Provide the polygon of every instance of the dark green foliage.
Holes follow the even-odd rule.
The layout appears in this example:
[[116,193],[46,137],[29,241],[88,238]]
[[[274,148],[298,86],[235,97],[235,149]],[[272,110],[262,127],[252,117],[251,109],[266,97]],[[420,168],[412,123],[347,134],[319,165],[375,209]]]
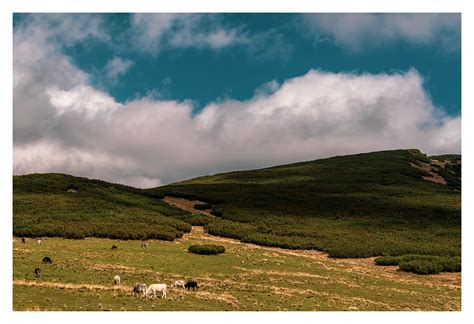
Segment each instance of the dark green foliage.
[[176,218],[184,221],[194,226],[204,226],[214,219],[215,218],[206,215],[198,214],[192,214],[188,212],[188,213],[180,215],[174,215],[174,218]]
[[213,207],[210,213],[215,216],[218,217],[223,217],[223,211],[220,209]]
[[433,274],[441,272],[461,272],[461,259],[459,256],[451,257],[444,257],[429,255],[402,255],[400,256],[389,256],[379,257],[375,259],[375,263],[382,266],[393,265],[399,265],[400,270],[421,274]]
[[455,185],[444,186],[424,180],[427,173],[409,165],[432,162],[429,158],[417,150],[394,150],[337,157],[249,171],[233,172],[198,178],[144,191],[154,194],[172,193],[177,196],[204,201],[218,201],[219,219],[207,220],[206,229],[210,234],[238,239],[262,245],[284,247],[295,249],[317,249],[327,252],[334,257],[364,257],[386,255],[420,254],[449,256],[460,255],[460,193]]
[[71,190],[71,189],[76,191],[80,189],[79,188],[76,184],[71,182],[71,183],[68,184],[65,188],[66,192],[67,190]]
[[206,245],[193,245],[189,246],[188,251],[195,254],[208,255],[215,255],[220,254],[225,252],[225,247],[221,245],[217,245],[210,244]]
[[435,274],[440,272],[441,268],[439,264],[435,262],[428,260],[424,260],[416,259],[418,260],[404,261],[400,262],[399,266],[401,270],[418,274]]
[[[13,205],[13,234],[18,236],[37,237],[61,237],[77,239],[88,237],[99,237],[119,239],[153,239],[172,240],[191,230],[191,224],[177,218],[184,217],[190,213],[172,207],[157,199],[139,194],[140,190],[135,188],[99,181],[59,174],[35,174],[26,176],[14,176],[13,181],[14,194]],[[67,189],[77,190],[75,194],[68,193]]]
[[206,203],[202,203],[204,204],[196,204],[194,205],[194,209],[203,210],[210,209],[212,208],[212,204]]

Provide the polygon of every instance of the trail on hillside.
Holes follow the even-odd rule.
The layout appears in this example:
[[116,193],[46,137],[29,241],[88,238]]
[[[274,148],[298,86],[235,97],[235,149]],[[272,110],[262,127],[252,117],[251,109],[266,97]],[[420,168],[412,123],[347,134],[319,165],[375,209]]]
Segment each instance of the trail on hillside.
[[201,214],[209,216],[214,217],[211,213],[204,210],[199,210],[194,208],[195,203],[196,204],[202,204],[206,203],[198,200],[190,200],[182,198],[178,198],[169,196],[164,196],[163,201],[171,205],[171,206],[179,208],[183,210],[191,212],[193,214]]

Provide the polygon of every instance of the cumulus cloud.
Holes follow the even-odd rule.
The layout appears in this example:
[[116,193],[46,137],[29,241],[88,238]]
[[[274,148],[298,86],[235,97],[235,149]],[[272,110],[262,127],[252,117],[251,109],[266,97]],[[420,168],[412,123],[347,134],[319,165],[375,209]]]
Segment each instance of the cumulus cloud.
[[256,89],[254,97],[248,101],[226,100],[212,103],[196,113],[191,101],[162,100],[148,96],[121,104],[105,92],[92,86],[88,75],[73,65],[55,44],[48,41],[47,32],[40,29],[32,30],[19,29],[14,33],[13,144],[13,173],[20,174],[39,172],[60,172],[118,182],[140,187],[149,187],[210,173],[254,168],[344,154],[388,149],[417,147],[430,154],[461,151],[461,118],[442,115],[442,111],[433,105],[423,86],[423,77],[416,70],[387,74],[364,74],[336,73],[312,70],[303,75],[279,83],[271,81]]
[[378,14],[369,13],[365,14],[358,13],[356,14],[305,14],[303,19],[319,39],[323,38],[329,35],[337,45],[358,51],[368,47],[379,46],[383,45],[388,42],[401,39],[414,44],[427,44],[438,41],[445,45],[445,48],[450,51],[458,51],[460,48],[460,38],[461,18],[460,14],[405,13],[401,14],[394,13]]
[[173,14],[169,13],[153,14],[146,14],[140,13],[131,16],[131,25],[137,47],[141,51],[152,54],[158,54],[162,47],[180,48],[189,47],[218,49],[238,44],[243,44],[248,42],[247,36],[240,30],[233,28],[227,28],[222,25],[215,15],[191,14]]

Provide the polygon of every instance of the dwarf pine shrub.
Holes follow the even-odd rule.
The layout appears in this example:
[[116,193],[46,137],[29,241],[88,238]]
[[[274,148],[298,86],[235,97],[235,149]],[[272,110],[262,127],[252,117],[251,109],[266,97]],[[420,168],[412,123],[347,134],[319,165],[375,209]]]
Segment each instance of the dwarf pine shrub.
[[209,245],[193,245],[189,246],[188,251],[192,253],[204,255],[215,255],[220,254],[225,252],[225,247],[221,245],[207,244]]

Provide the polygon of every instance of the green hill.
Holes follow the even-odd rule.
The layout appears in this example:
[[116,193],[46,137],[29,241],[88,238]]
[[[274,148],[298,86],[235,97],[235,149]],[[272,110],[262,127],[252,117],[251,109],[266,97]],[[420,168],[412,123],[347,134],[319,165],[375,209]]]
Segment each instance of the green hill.
[[167,240],[172,240],[191,230],[191,225],[177,218],[189,215],[157,199],[143,195],[139,189],[97,180],[93,180],[62,174],[33,174],[13,177],[13,234],[17,236],[29,236],[38,237],[45,236],[75,238],[94,237],[104,237],[122,239],[144,239],[153,238]]
[[239,239],[245,242],[294,249],[316,249],[325,251],[336,257],[363,257],[381,255],[421,254],[438,255],[460,255],[461,196],[460,191],[461,180],[447,163],[444,167],[433,164],[431,159],[417,150],[394,150],[337,157],[249,171],[231,172],[198,178],[144,191],[150,194],[197,199],[215,204],[217,219],[207,222],[206,228],[211,234]]
[[[145,190],[61,174],[37,174],[13,177],[13,234],[19,236],[53,236],[80,238],[92,236],[125,239],[145,239],[152,238],[172,240],[191,230],[191,225],[204,225],[210,234],[238,239],[256,244],[294,249],[315,249],[325,251],[335,257],[362,257],[384,255],[418,254],[448,256],[460,256],[461,228],[460,157],[446,156],[428,157],[417,150],[396,150],[336,157],[250,171],[232,172],[197,178],[161,187]],[[197,199],[214,204],[214,217],[194,215],[172,207],[160,200],[165,195]]]

